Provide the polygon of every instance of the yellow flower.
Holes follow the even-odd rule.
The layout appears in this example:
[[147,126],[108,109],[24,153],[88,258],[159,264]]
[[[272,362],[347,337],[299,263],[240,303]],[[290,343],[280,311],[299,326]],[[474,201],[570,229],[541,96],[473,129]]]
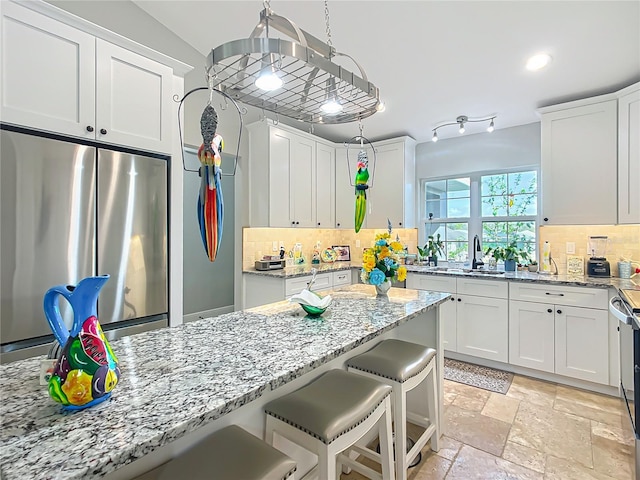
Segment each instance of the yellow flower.
[[370,272],[375,266],[375,258],[371,257],[367,257],[369,258],[363,259],[363,268],[368,272]]
[[76,369],[69,372],[65,381],[61,388],[71,405],[83,405],[93,400],[91,385],[92,377],[82,370]]
[[381,247],[378,257],[379,259],[383,259],[391,255],[388,247]]
[[406,279],[407,271],[405,267],[404,266],[400,266],[397,271],[397,278],[400,282],[405,280]]
[[401,243],[396,241],[395,241],[390,244],[391,249],[395,251],[399,251],[403,250],[403,247]]
[[389,233],[383,233],[379,234],[376,234],[375,240],[377,241],[383,239],[389,239],[390,237]]

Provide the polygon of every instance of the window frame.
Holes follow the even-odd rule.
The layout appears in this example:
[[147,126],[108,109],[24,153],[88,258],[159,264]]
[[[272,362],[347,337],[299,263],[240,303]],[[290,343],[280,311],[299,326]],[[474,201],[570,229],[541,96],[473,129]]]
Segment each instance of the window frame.
[[[418,223],[420,227],[418,234],[419,245],[424,245],[427,240],[426,230],[430,223],[468,223],[468,246],[467,259],[473,258],[473,239],[476,234],[482,242],[482,222],[533,222],[535,234],[535,259],[539,257],[538,246],[540,221],[539,223],[541,190],[540,166],[534,166],[523,166],[501,169],[496,169],[460,174],[453,174],[445,176],[421,178],[419,182],[420,188],[420,197],[417,211],[419,216]],[[482,204],[481,177],[486,176],[518,173],[520,172],[536,172],[536,197],[537,211],[536,215],[518,216],[510,216],[482,217]],[[426,209],[426,183],[461,178],[470,178],[470,217],[435,218],[428,220]],[[486,247],[482,246],[483,252]]]

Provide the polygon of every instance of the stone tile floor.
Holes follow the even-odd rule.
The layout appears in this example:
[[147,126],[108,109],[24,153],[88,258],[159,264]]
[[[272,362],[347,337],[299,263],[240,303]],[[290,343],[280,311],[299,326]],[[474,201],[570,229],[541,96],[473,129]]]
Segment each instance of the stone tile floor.
[[[408,480],[469,480],[473,479],[502,480],[533,479],[564,480],[634,480],[634,439],[627,425],[628,419],[626,409],[620,399],[516,375],[507,394],[503,395],[445,380],[444,405],[444,432],[439,453],[432,452],[428,443],[423,452],[423,460],[419,465],[409,470]],[[341,476],[342,480],[360,480],[365,478],[355,472]]]

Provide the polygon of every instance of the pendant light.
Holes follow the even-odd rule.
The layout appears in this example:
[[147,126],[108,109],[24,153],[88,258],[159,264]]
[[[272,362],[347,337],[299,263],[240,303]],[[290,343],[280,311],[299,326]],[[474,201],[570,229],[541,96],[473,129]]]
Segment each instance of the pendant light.
[[267,62],[263,60],[262,65],[263,65],[255,81],[255,86],[261,90],[270,92],[278,89],[283,86],[283,80],[277,75],[273,60],[274,55],[270,53],[269,57],[271,61]]
[[327,115],[335,115],[339,113],[343,110],[343,106],[339,101],[336,89],[335,79],[331,77],[327,80],[326,91],[326,98],[325,102],[321,105],[320,109]]

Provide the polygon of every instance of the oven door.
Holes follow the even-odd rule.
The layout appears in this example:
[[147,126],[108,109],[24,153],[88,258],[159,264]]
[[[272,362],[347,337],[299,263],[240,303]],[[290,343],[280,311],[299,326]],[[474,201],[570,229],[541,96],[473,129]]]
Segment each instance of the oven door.
[[640,409],[636,405],[634,398],[635,391],[640,389],[640,331],[631,310],[625,302],[617,296],[610,299],[609,310],[618,320],[620,363],[620,395],[628,412],[630,422],[623,422],[623,428],[632,430],[635,440],[635,470],[634,479],[640,480],[640,441],[636,421]]

